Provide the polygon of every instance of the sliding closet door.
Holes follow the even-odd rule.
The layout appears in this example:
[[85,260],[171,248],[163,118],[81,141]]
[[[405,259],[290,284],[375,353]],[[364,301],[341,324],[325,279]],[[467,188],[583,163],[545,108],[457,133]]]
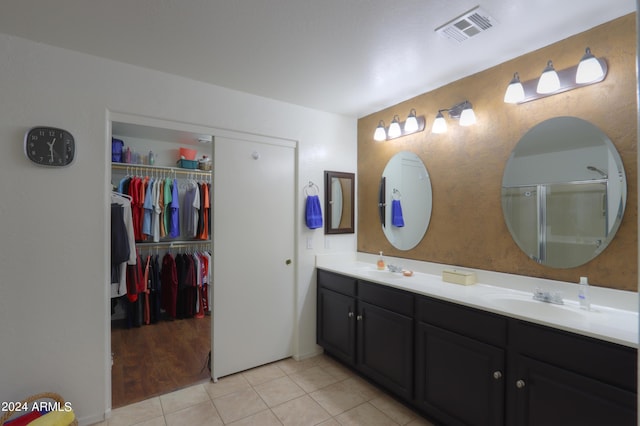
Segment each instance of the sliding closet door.
[[213,287],[213,366],[212,377],[217,378],[291,356],[294,324],[294,230],[295,146],[291,143],[265,143],[216,137],[214,149],[213,226],[213,256],[214,260]]

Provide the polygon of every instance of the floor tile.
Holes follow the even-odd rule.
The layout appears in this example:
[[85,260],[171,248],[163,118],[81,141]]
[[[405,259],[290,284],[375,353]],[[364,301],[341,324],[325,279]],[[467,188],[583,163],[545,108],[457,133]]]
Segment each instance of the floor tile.
[[379,410],[369,403],[368,402],[360,405],[346,412],[336,416],[336,420],[343,426],[397,426],[398,424]]
[[274,363],[255,368],[244,372],[242,374],[247,380],[251,385],[255,386],[262,383],[269,381],[276,378],[282,377],[286,375],[284,371]]
[[414,412],[401,403],[386,395],[382,395],[369,401],[369,403],[385,414],[393,420],[402,425],[404,425],[415,419],[417,416]]
[[338,381],[335,377],[331,375],[318,366],[316,366],[291,375],[290,378],[295,382],[306,392],[312,392],[322,388]]
[[254,386],[255,391],[256,391],[270,408],[303,395],[305,394],[305,391],[292,381],[289,377],[285,376]]
[[160,398],[156,397],[148,400],[143,401],[113,410],[108,422],[109,426],[129,426],[162,416],[163,414]]
[[303,396],[282,404],[271,409],[274,413],[285,426],[294,426],[298,425],[302,426],[318,424],[330,418],[330,414],[308,395]]
[[233,426],[257,426],[255,425],[264,426],[282,426],[282,424],[273,413],[271,410],[264,410],[260,412],[237,421],[229,424]]
[[237,392],[243,390],[251,389],[251,385],[242,374],[235,374],[233,375],[224,377],[215,382],[210,382],[204,385],[205,389],[212,399],[225,395]]
[[292,358],[288,358],[277,363],[278,367],[279,367],[287,374],[291,374],[299,372],[315,366],[318,364],[320,358],[324,358],[321,355],[313,357],[298,361]]
[[201,426],[223,426],[224,424],[213,404],[210,400],[208,400],[172,413],[165,416],[167,426],[192,426],[196,425]]
[[197,385],[167,394],[161,396],[160,400],[162,404],[162,408],[165,415],[172,413],[197,404],[204,401],[211,401],[203,385]]
[[268,408],[258,394],[253,389],[249,389],[218,397],[213,400],[215,406],[224,422],[229,423],[257,413]]
[[339,414],[366,402],[366,400],[361,393],[352,391],[352,389],[343,382],[339,382],[310,393],[310,396],[324,408],[328,412],[333,416]]

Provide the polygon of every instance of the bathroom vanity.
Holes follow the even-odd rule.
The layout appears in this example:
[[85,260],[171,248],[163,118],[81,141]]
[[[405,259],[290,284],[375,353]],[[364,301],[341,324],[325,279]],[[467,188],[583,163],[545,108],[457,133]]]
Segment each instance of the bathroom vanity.
[[[580,310],[571,292],[578,286],[543,280],[525,279],[509,287],[507,274],[479,273],[479,284],[464,286],[443,282],[434,265],[409,277],[387,271],[377,271],[373,261],[349,260],[318,256],[317,264],[317,343],[329,354],[431,418],[448,425],[568,425],[635,425],[637,417],[637,368],[638,322],[636,293],[594,288],[593,311]],[[559,306],[533,300],[529,289],[533,284],[566,294],[565,305]],[[495,278],[496,284],[485,284],[487,278]]]

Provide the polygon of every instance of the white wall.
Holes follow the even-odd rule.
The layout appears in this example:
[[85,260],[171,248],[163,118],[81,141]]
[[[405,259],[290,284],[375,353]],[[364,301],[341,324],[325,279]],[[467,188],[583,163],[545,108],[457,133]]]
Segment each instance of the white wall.
[[[152,117],[204,126],[278,137],[298,141],[297,301],[298,323],[294,353],[301,358],[315,353],[315,297],[314,256],[316,252],[356,251],[355,235],[324,236],[322,229],[308,231],[303,222],[304,202],[303,187],[311,180],[323,189],[323,170],[356,171],[356,119],[322,112],[233,91],[173,76],[44,45],[0,34],[0,183],[0,371],[0,401],[13,401],[41,391],[56,391],[72,403],[81,424],[98,421],[109,408],[109,376],[105,372],[109,351],[109,312],[107,300],[109,240],[107,207],[110,152],[108,111]],[[65,169],[50,169],[34,166],[23,155],[22,141],[26,129],[37,125],[49,125],[67,129],[75,136],[77,150],[76,163]],[[306,249],[309,238],[314,249]]]

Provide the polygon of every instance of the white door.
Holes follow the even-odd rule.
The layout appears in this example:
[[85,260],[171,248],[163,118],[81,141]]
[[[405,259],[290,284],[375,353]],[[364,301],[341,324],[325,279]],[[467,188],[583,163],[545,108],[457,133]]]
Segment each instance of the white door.
[[212,378],[217,378],[291,356],[295,315],[294,278],[295,150],[295,144],[285,141],[281,143],[266,143],[216,137],[214,144],[213,227],[213,285]]

